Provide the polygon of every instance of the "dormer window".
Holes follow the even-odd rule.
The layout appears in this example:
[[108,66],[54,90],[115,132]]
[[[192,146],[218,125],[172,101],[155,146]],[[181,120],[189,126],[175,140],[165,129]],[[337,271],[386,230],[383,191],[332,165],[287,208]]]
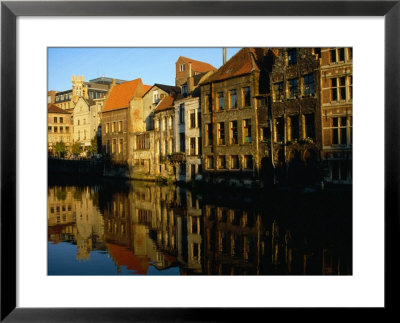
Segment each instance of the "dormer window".
[[188,90],[187,85],[182,85],[182,93],[183,95],[187,94]]
[[160,100],[159,94],[158,91],[154,91],[153,94],[153,103],[158,104],[158,103]]
[[288,65],[293,65],[297,64],[297,49],[289,49],[288,52]]

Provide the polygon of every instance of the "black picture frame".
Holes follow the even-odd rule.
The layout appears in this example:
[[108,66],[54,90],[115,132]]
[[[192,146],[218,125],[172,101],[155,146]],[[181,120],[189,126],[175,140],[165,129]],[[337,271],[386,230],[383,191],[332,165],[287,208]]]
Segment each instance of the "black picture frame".
[[[16,288],[16,167],[17,162],[16,149],[16,20],[18,16],[203,16],[384,16],[385,22],[385,219],[385,307],[365,310],[369,318],[380,318],[395,309],[398,281],[395,263],[398,254],[399,208],[399,118],[400,104],[399,100],[400,80],[399,65],[400,49],[400,1],[262,1],[102,1],[93,6],[93,2],[77,1],[2,1],[1,6],[1,287],[1,321],[10,322],[113,322],[208,321],[254,321],[257,316],[265,320],[271,317],[270,310],[281,316],[301,315],[308,312],[301,309],[233,308],[30,308],[16,308],[17,293]],[[323,316],[316,315],[314,319],[334,318],[343,319],[341,314],[336,314],[336,309],[327,309]],[[373,47],[370,53],[364,53],[373,57]]]

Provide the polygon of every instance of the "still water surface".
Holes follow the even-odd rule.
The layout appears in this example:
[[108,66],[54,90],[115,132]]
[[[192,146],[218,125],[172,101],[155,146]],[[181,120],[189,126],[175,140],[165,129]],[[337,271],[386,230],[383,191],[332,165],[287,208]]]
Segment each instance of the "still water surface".
[[48,190],[48,275],[352,275],[352,220],[350,191],[329,191],[309,193],[265,192],[259,193],[227,192],[205,189],[194,191],[175,186],[161,186],[154,183],[130,181],[120,182],[104,180],[95,184],[50,183]]

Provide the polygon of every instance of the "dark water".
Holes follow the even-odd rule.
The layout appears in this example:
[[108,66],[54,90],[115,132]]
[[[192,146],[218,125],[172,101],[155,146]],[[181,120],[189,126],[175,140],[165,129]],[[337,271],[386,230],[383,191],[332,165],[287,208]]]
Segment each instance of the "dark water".
[[163,186],[146,182],[128,182],[100,180],[96,183],[82,182],[70,183],[63,181],[49,184],[48,195],[48,275],[352,275],[352,207],[350,189],[309,193],[267,192],[248,192],[228,191],[211,187],[192,190],[174,186]]

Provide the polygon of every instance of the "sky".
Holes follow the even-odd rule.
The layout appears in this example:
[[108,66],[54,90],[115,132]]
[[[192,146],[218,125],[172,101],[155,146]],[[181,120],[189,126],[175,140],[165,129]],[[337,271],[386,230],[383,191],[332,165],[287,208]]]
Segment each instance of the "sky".
[[[144,84],[151,85],[158,83],[169,85],[175,85],[175,64],[179,56],[183,56],[208,63],[219,69],[222,64],[222,48],[118,48],[58,48],[48,48],[48,90],[64,91],[72,88],[71,75],[83,75],[86,81],[97,78],[102,76],[129,81],[134,79],[141,78]],[[239,48],[227,48],[227,59],[229,59],[241,49]]]

